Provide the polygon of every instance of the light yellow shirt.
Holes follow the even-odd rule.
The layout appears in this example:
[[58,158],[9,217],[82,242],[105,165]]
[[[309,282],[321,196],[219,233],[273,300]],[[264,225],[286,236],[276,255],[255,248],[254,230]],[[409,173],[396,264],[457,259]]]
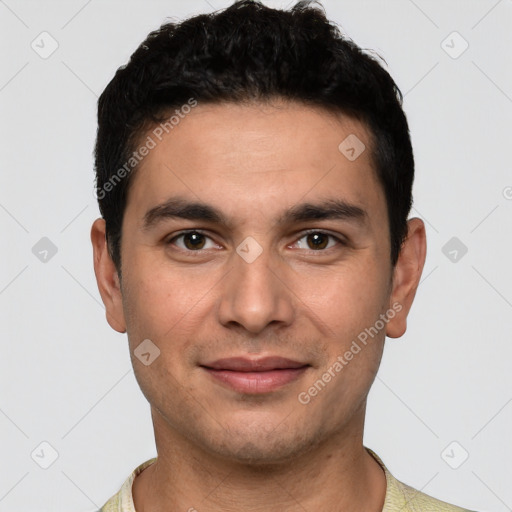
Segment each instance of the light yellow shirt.
[[[387,482],[385,500],[382,512],[472,512],[470,511],[447,503],[427,495],[401,482],[393,477],[380,458],[370,449],[366,448],[384,470]],[[133,501],[132,494],[132,485],[135,477],[151,464],[156,461],[156,458],[152,458],[137,467],[126,480],[122,486],[119,492],[109,499],[101,509],[100,512],[136,512]]]

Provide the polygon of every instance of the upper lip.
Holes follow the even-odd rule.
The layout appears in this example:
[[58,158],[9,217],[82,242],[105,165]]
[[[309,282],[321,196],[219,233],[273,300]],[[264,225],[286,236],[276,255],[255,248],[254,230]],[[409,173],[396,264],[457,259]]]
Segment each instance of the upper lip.
[[309,365],[305,363],[278,356],[271,356],[258,359],[252,359],[244,357],[236,357],[219,359],[210,363],[200,365],[210,369],[219,370],[226,370],[244,372],[259,372],[281,369],[292,369],[304,367]]

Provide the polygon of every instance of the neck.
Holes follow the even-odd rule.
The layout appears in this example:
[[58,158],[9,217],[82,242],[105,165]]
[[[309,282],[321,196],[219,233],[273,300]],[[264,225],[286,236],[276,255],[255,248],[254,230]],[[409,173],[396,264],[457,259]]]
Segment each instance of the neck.
[[175,432],[165,429],[165,436],[159,436],[163,431],[158,419],[154,417],[158,456],[156,461],[135,478],[132,489],[136,512],[148,512],[184,510],[192,512],[201,510],[229,512],[233,511],[300,512],[307,510],[322,510],[328,512],[353,512],[363,510],[370,512],[382,512],[386,490],[386,481],[384,471],[364,447],[362,441],[362,426],[358,435],[342,433],[314,446],[306,453],[287,461],[269,464],[253,464],[224,459],[203,450]]

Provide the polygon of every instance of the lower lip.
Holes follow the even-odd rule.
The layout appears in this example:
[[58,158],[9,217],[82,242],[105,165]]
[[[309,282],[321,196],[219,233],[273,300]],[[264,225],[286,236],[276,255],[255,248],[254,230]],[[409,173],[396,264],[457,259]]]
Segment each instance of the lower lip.
[[223,370],[216,370],[204,368],[213,378],[227,385],[231,388],[238,392],[249,394],[256,394],[267,393],[275,390],[298,379],[309,367],[305,367],[253,372],[246,372]]

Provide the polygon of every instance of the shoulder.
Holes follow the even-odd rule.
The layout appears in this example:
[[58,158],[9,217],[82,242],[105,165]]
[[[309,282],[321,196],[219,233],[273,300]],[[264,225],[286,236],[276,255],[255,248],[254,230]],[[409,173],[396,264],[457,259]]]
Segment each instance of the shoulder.
[[124,482],[120,490],[108,500],[98,512],[135,512],[132,494],[132,485],[135,477],[147,467],[157,460],[156,457],[144,462],[135,468],[133,471]]
[[383,512],[414,512],[472,512],[467,509],[442,501],[426,494],[392,477],[391,485],[388,488],[388,492],[383,510]]
[[393,476],[376,453],[368,448],[365,449],[373,456],[385,472],[387,484],[384,506],[382,512],[473,512],[468,510],[440,500],[426,494],[400,481]]

